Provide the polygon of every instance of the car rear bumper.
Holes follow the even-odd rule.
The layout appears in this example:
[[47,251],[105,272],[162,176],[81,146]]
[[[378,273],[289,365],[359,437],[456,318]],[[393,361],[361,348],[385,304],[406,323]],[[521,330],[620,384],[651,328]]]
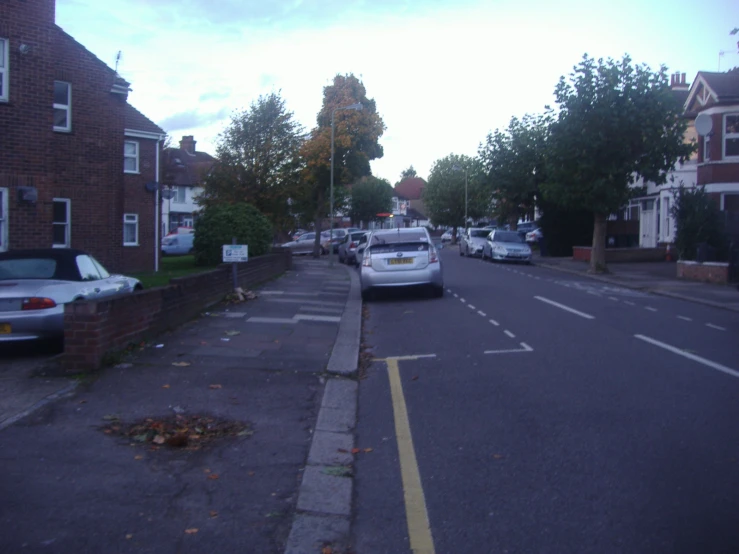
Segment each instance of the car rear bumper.
[[401,271],[377,271],[369,267],[362,266],[360,276],[362,292],[374,288],[397,287],[425,285],[432,285],[436,287],[443,287],[443,274],[439,263],[429,264],[426,268]]
[[64,305],[59,305],[54,308],[43,310],[37,310],[22,312],[0,312],[0,324],[9,324],[11,328],[11,333],[0,333],[0,342],[18,342],[62,337],[64,333]]
[[492,252],[492,259],[500,261],[508,261],[527,262],[531,262],[531,254],[522,255],[508,254],[503,255],[498,253]]

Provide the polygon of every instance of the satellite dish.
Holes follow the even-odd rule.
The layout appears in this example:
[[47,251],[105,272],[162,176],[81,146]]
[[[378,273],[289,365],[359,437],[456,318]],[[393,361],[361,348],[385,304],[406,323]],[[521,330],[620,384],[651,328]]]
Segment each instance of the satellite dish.
[[712,119],[710,115],[702,113],[696,117],[695,122],[695,128],[698,134],[702,136],[706,136],[711,132],[712,128]]

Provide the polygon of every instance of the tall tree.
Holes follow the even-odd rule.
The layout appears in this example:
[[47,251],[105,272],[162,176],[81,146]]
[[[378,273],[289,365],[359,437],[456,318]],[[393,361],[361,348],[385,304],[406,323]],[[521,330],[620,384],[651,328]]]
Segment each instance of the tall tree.
[[352,185],[351,192],[351,202],[349,214],[352,220],[355,224],[361,222],[366,223],[380,219],[377,214],[390,212],[392,208],[393,189],[388,180],[371,176],[361,177],[359,181]]
[[411,165],[406,169],[402,171],[400,178],[401,181],[407,178],[417,177],[417,173],[413,166]]
[[[335,117],[334,174],[335,197],[343,197],[342,187],[371,174],[370,161],[383,156],[383,148],[378,142],[386,127],[377,111],[375,101],[367,97],[364,84],[352,74],[335,76],[331,85],[324,87],[323,104],[317,118],[317,127],[313,129],[301,152],[306,162],[302,175],[302,183],[297,203],[301,210],[312,213],[316,229],[320,230],[322,220],[329,215],[329,196],[331,161],[331,129],[332,113]],[[314,255],[318,257],[320,250],[320,237],[317,232]],[[341,109],[358,103],[362,105],[362,110],[351,110]]]
[[522,119],[512,118],[506,131],[496,130],[488,135],[485,144],[480,145],[478,155],[484,167],[488,187],[492,190],[495,207],[494,212],[500,221],[508,221],[514,229],[519,219],[532,214],[539,192],[539,185],[545,180],[546,141],[552,113],[548,111],[541,115],[525,115]]
[[563,76],[556,87],[555,95],[559,110],[557,120],[551,125],[547,161],[547,181],[541,187],[546,200],[566,208],[590,210],[595,216],[590,266],[590,272],[606,271],[605,256],[606,219],[625,204],[630,196],[630,185],[640,176],[646,180],[660,184],[666,181],[667,172],[690,156],[695,146],[682,141],[686,123],[681,117],[682,109],[670,89],[666,67],[662,66],[658,72],[652,72],[647,65],[635,65],[627,54],[622,60],[595,60],[585,55],[567,79]]
[[434,162],[429,177],[427,186],[423,189],[423,201],[428,215],[435,225],[454,226],[453,238],[456,242],[456,226],[467,226],[464,220],[465,212],[465,170],[467,183],[467,213],[469,218],[476,219],[490,215],[491,201],[490,192],[485,185],[482,163],[479,159],[474,159],[468,156],[452,154]]
[[248,202],[267,216],[276,228],[281,229],[292,226],[294,221],[290,214],[289,199],[298,185],[302,166],[300,150],[304,142],[304,130],[294,119],[278,92],[259,97],[248,109],[233,115],[229,124],[220,136],[217,148],[217,162],[204,184],[204,192],[199,202],[206,206],[222,203]]

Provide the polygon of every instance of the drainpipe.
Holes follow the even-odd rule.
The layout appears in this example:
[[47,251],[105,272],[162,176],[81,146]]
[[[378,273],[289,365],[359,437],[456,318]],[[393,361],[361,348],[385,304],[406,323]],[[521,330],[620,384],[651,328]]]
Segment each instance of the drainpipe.
[[160,137],[157,141],[156,147],[155,166],[155,180],[157,184],[155,192],[155,253],[154,257],[155,265],[155,272],[159,272],[159,259],[160,241],[159,237],[160,219],[160,158],[160,145],[164,137]]

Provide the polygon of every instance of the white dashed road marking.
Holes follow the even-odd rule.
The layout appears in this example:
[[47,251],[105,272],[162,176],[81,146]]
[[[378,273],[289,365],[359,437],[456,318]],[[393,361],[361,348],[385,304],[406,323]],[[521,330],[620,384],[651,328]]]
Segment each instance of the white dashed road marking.
[[724,331],[727,330],[723,327],[709,323],[706,323],[706,326],[717,330]]
[[511,338],[515,338],[515,335],[511,332],[508,330],[504,330],[504,333]]
[[483,317],[486,317],[486,313],[485,313],[481,311],[479,309],[477,313]]
[[659,311],[655,308],[648,306],[646,306],[645,309],[653,312],[656,312]]
[[669,351],[673,353],[689,359],[729,375],[739,378],[739,372],[735,370],[701,357],[682,350],[670,345],[643,335],[636,334],[635,337],[641,340],[649,343]]
[[692,318],[684,316],[678,315],[677,318],[686,321],[692,321]]
[[541,301],[584,318],[587,319],[595,319],[595,317],[591,315],[574,309],[559,303],[540,296],[534,296],[534,298]]
[[490,319],[489,322],[495,326],[499,326],[499,323],[496,321],[492,319]]

